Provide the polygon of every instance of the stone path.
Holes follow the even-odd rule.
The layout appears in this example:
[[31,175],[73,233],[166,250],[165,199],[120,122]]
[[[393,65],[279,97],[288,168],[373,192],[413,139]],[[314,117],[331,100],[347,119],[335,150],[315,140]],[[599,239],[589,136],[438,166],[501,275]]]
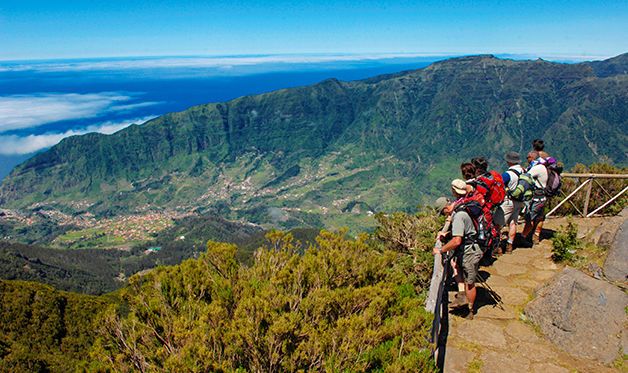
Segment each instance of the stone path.
[[[503,303],[502,308],[494,304],[483,285],[478,285],[478,312],[472,321],[450,314],[449,329],[445,362],[445,372],[497,372],[501,373],[520,372],[541,372],[545,373],[562,372],[616,372],[616,370],[593,361],[573,357],[543,338],[530,323],[524,322],[523,311],[524,307],[533,297],[534,291],[563,269],[551,261],[551,241],[544,240],[533,248],[519,248],[511,254],[501,256],[492,266],[481,268],[481,272],[487,283],[501,298]],[[557,229],[564,220],[549,220],[545,226],[550,229]]]

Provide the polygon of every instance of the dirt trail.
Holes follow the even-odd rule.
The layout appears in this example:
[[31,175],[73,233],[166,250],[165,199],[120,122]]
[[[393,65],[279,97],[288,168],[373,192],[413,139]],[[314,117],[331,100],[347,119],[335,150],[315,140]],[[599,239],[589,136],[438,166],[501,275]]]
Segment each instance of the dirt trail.
[[[562,372],[616,372],[616,370],[590,360],[578,359],[561,350],[543,337],[532,325],[523,320],[523,309],[528,302],[533,299],[534,291],[559,273],[564,267],[551,262],[551,240],[543,240],[532,248],[520,248],[509,254],[502,256],[490,266],[481,268],[481,275],[486,279],[486,283],[500,296],[503,303],[501,309],[491,298],[486,289],[486,285],[478,284],[478,304],[479,308],[474,320],[469,320],[450,314],[449,321],[449,333],[445,363],[445,372],[541,372],[545,373]],[[596,227],[601,224],[602,220],[592,219],[587,220],[579,219],[578,223],[580,235],[593,235]],[[546,228],[555,230],[565,223],[565,219],[553,219],[546,222]]]

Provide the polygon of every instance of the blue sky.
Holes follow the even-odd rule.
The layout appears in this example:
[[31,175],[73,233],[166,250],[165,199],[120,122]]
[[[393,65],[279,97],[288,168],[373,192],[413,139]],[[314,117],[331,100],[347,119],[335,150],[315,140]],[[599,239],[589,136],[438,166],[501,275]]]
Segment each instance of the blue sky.
[[628,51],[628,1],[495,1],[245,1],[149,1],[127,0],[56,1],[2,0],[0,4],[0,60],[117,56],[337,53],[366,53],[399,52],[450,54],[497,53],[607,57]]

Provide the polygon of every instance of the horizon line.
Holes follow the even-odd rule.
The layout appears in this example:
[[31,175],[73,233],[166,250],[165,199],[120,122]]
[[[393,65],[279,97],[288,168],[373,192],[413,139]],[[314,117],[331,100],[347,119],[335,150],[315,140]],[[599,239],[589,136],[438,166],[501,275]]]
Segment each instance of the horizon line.
[[489,52],[368,52],[307,52],[303,53],[273,53],[211,54],[185,54],[109,55],[86,57],[52,57],[18,58],[5,59],[0,57],[0,63],[35,63],[71,61],[107,61],[114,60],[169,59],[204,58],[208,59],[219,58],[244,58],[267,57],[277,57],[281,56],[290,57],[359,57],[373,59],[402,58],[441,57],[456,57],[490,55],[500,58],[516,57],[524,59],[540,58],[545,59],[563,59],[583,61],[604,60],[621,55],[627,52],[615,55],[599,54],[569,53],[513,53],[505,52],[499,53]]

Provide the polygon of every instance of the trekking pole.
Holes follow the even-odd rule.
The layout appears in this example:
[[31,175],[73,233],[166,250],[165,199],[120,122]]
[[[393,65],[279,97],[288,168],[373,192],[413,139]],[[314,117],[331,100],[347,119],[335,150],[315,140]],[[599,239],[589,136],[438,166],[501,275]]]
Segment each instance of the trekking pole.
[[483,286],[488,291],[490,295],[495,301],[497,306],[502,310],[504,310],[503,304],[501,296],[490,287],[490,286],[478,271],[477,276],[478,279],[479,277],[480,282]]

